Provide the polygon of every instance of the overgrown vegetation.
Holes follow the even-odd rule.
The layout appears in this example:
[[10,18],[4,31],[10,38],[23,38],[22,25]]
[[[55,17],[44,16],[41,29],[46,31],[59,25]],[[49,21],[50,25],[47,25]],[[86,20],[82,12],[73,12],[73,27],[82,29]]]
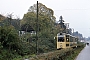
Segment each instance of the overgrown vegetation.
[[[45,53],[49,52],[53,50],[56,50],[56,40],[54,40],[54,38],[59,31],[60,33],[60,30],[61,26],[57,23],[56,22],[56,18],[54,16],[54,11],[52,9],[48,8],[44,5],[41,3],[39,3],[39,10],[38,14],[39,12],[38,21],[38,29],[35,28],[37,28],[36,23],[37,17],[36,19],[37,12],[36,14],[37,9],[36,11],[37,7],[35,6],[38,4],[35,4],[29,8],[28,12],[25,14],[24,15],[23,19],[19,20],[21,19],[12,19],[12,14],[11,14],[7,17],[5,17],[1,15],[0,16],[0,60],[17,60],[17,58],[21,58],[19,60],[24,57],[25,58],[33,56],[37,55],[36,54],[36,49],[37,48],[39,49],[38,50],[38,54]],[[37,34],[38,40],[37,40],[36,41],[36,33],[35,34],[36,30],[38,30]],[[38,42],[37,46],[36,48],[36,42],[37,41],[37,44]],[[32,33],[33,32],[35,33]]]
[[[57,50],[47,53],[45,53],[40,55],[32,56],[34,57],[28,56],[27,58],[31,60],[74,60],[76,57],[84,47],[84,46],[85,45],[82,44],[78,45],[78,47],[73,49],[72,48],[66,49]],[[30,57],[31,57],[31,58],[30,59]]]
[[[0,54],[1,52],[0,56],[0,60],[4,60],[5,57],[6,59],[7,60],[12,60],[14,58],[22,57],[26,55],[35,55],[36,53],[36,35],[35,33],[31,33],[32,31],[36,31],[36,15],[37,15],[34,9],[33,11],[33,8],[37,9],[36,8],[36,6],[32,5],[34,6],[30,7],[29,12],[28,10],[27,14],[25,14],[22,20],[16,19],[12,19],[12,15],[11,13],[8,17],[4,17],[1,15],[0,20]],[[40,10],[39,13],[39,17],[38,26],[39,24],[38,33],[38,41],[37,39],[38,47],[38,52],[39,54],[42,53],[51,51],[55,49],[56,49],[56,40],[54,40],[54,37],[57,33],[57,28],[56,30],[54,23],[55,25],[55,17],[53,15],[53,10],[49,8],[48,8],[44,5],[40,3],[39,2],[39,7],[43,7],[38,10]],[[24,33],[23,35],[21,31],[24,31]],[[4,18],[2,19],[1,19],[2,17]]]
[[79,45],[76,49],[75,47],[73,54],[71,54],[71,55],[66,57],[67,60],[75,60],[76,59],[78,55],[85,46],[84,44],[82,45],[83,44]]
[[6,58],[8,60],[13,60],[11,59],[15,57],[15,54],[16,56],[19,51],[18,48],[19,50],[19,41],[20,43],[19,37],[16,31],[13,26],[2,26],[4,27],[0,27],[0,60],[4,60]]

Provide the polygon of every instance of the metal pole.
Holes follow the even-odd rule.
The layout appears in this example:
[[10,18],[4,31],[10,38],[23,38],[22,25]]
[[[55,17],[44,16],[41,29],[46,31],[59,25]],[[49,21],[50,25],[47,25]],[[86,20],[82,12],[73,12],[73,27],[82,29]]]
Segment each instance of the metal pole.
[[73,30],[73,37],[74,35],[74,28]]
[[72,27],[72,29],[73,33],[72,31],[74,37],[74,29]]
[[36,54],[38,54],[38,33],[37,35],[38,29],[38,0],[37,3],[37,15],[36,26]]

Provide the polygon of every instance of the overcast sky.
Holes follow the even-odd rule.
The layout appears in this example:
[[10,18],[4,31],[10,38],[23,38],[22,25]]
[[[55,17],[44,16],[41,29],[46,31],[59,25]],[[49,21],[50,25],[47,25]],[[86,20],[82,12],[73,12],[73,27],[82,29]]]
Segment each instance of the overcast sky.
[[[38,0],[38,3],[39,2],[43,4],[49,8],[51,8],[54,12],[54,14],[58,22],[60,16],[62,15],[64,20],[67,22],[69,22],[70,28],[73,28],[75,32],[76,31],[77,31],[81,33],[81,35],[82,33],[84,37],[86,37],[90,36],[90,0]],[[0,14],[2,14],[6,16],[7,14],[12,13],[13,13],[14,16],[16,17],[16,16],[22,19],[23,15],[26,13],[27,13],[28,10],[31,5],[32,7],[32,5],[37,3],[37,1],[37,0],[0,0]]]

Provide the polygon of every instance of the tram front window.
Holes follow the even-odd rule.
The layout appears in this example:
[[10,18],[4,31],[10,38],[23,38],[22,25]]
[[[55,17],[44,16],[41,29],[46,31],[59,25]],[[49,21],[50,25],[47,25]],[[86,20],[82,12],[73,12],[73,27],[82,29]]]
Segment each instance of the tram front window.
[[64,37],[58,37],[58,42],[64,42]]

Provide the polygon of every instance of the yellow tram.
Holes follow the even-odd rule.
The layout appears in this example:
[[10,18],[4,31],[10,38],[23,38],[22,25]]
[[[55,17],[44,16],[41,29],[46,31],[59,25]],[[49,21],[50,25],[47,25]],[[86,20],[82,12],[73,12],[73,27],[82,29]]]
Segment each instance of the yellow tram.
[[77,47],[77,39],[78,41],[77,37],[73,36],[69,34],[63,33],[58,33],[57,36],[57,49],[67,48],[76,47]]

